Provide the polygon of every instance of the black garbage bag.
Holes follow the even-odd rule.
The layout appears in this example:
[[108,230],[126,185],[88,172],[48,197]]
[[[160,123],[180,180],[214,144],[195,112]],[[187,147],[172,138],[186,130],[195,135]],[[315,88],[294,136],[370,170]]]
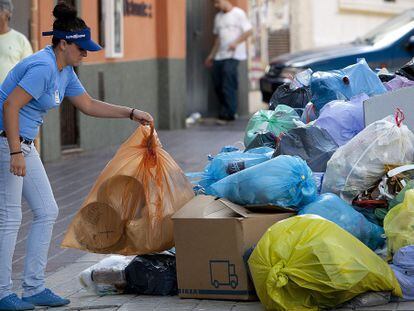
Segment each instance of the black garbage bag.
[[383,82],[388,82],[395,78],[396,76],[395,74],[387,73],[383,74],[379,74],[378,76],[381,81],[381,82],[385,83]]
[[256,136],[245,149],[246,151],[252,149],[260,147],[269,147],[275,149],[276,149],[277,142],[277,138],[274,133],[270,132],[265,132],[267,133],[260,133],[256,135]]
[[396,74],[403,76],[409,79],[410,80],[414,80],[414,59],[413,59],[407,63],[401,67],[401,68],[396,71]]
[[176,261],[175,254],[171,252],[165,252],[158,254],[142,255],[135,257],[125,269],[125,273],[127,284],[126,292],[133,294],[158,295],[166,296],[171,295],[177,295],[178,289],[176,271]]
[[281,155],[287,155],[298,156],[305,160],[313,172],[325,172],[327,163],[338,147],[338,145],[326,130],[315,126],[298,128],[290,130],[282,136],[280,141],[273,156],[274,157]]
[[276,89],[271,98],[269,104],[270,104],[269,109],[271,110],[275,110],[276,106],[281,104],[289,106],[295,109],[301,109],[305,108],[306,104],[311,100],[311,92],[309,87],[301,87],[294,89],[290,89],[290,84],[283,84]]

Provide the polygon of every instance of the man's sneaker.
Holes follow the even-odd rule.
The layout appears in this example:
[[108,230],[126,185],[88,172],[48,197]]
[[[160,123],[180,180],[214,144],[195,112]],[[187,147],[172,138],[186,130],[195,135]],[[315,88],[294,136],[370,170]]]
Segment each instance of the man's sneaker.
[[22,300],[15,294],[11,294],[7,296],[0,300],[0,310],[3,311],[18,311],[29,310],[33,310],[36,308],[33,304],[26,302]]
[[35,295],[27,297],[23,297],[22,300],[26,302],[28,302],[36,306],[40,306],[57,307],[66,305],[70,303],[70,300],[61,297],[55,294],[49,289],[46,288],[44,291]]

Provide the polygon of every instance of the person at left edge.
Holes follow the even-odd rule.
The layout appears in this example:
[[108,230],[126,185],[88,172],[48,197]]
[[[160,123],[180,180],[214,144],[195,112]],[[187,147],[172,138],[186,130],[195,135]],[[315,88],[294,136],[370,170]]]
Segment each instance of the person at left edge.
[[[57,295],[45,287],[45,270],[53,226],[58,214],[58,208],[45,170],[33,142],[43,118],[47,111],[60,105],[64,97],[67,97],[74,106],[87,115],[104,118],[129,118],[145,125],[152,123],[153,119],[150,114],[140,110],[111,104],[91,98],[85,90],[75,73],[72,66],[78,66],[87,55],[87,51],[97,51],[102,48],[91,40],[90,30],[82,19],[78,18],[76,10],[64,2],[58,2],[53,11],[54,19],[53,30],[42,34],[53,36],[51,45],[19,62],[8,74],[0,89],[0,310],[31,310],[38,306],[56,307],[69,304],[70,301]],[[21,205],[22,194],[25,198],[34,215],[27,241],[23,278],[23,295],[21,299],[12,291],[12,260],[22,216]]]
[[10,27],[10,21],[12,17],[13,5],[11,0],[0,0],[0,85],[1,85],[9,71],[20,61],[33,53],[30,43],[26,37],[21,33]]

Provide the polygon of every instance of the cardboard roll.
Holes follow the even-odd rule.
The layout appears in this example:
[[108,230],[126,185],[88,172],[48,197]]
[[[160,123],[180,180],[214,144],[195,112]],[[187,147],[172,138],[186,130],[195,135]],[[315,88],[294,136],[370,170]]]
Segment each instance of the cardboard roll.
[[141,182],[139,182],[136,178],[124,175],[116,175],[105,181],[99,188],[96,201],[107,204],[114,208],[119,214],[122,220],[130,220],[140,218],[142,209],[146,206],[146,200],[144,188]]
[[90,250],[96,252],[105,252],[110,248],[115,247],[122,239],[124,231],[125,223],[121,218],[118,212],[113,208],[105,203],[93,202],[82,208],[78,214],[77,221],[74,227],[75,235],[77,240],[81,245]]

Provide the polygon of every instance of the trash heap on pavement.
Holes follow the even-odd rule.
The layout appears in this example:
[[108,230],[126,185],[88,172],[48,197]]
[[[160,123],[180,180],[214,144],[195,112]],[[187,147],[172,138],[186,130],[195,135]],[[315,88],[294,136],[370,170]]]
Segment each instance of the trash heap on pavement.
[[[139,273],[133,273],[137,284],[142,274],[142,286],[131,285],[126,275],[120,282],[122,290],[110,288],[112,293],[123,292],[128,288],[137,293],[165,295],[177,293],[184,298],[254,300],[258,297],[267,310],[316,310],[343,306],[360,307],[414,299],[414,135],[404,122],[414,116],[414,110],[402,112],[396,101],[392,103],[395,113],[367,124],[364,115],[364,102],[378,96],[384,96],[399,89],[414,86],[414,63],[409,63],[394,74],[381,70],[377,75],[362,58],[355,64],[339,70],[312,73],[309,69],[297,75],[290,84],[283,85],[274,92],[269,109],[256,112],[251,118],[246,128],[243,148],[225,146],[218,154],[209,156],[204,171],[186,175],[193,182],[195,197],[182,197],[163,189],[169,196],[166,200],[177,204],[162,205],[159,210],[170,210],[164,217],[168,224],[173,223],[176,254],[172,264],[168,258],[156,259],[156,266],[170,267],[154,278],[169,284],[167,289],[153,290],[154,286],[146,283],[148,266]],[[86,203],[94,201],[103,202],[99,193],[108,195],[103,182],[114,175],[115,171],[103,176]],[[161,251],[162,245],[149,246],[130,263],[141,262],[143,254]],[[78,241],[76,246],[96,251],[88,246],[84,231],[77,233]],[[176,165],[166,172],[174,177],[165,178],[165,184],[173,178],[181,180]],[[124,254],[133,241],[125,240],[114,250]],[[79,231],[79,218],[88,216],[91,224],[95,214],[88,210],[74,221]],[[94,291],[100,294],[91,269],[83,278],[95,282]],[[157,236],[164,237],[172,229],[168,225]],[[176,191],[188,189],[188,184],[175,185]],[[135,175],[144,180],[143,191],[148,187],[148,177]],[[123,230],[130,230],[127,218]],[[151,222],[153,231],[159,223]],[[115,201],[104,202],[115,207]],[[120,270],[129,271],[123,263]],[[132,173],[135,164],[129,164]]]

